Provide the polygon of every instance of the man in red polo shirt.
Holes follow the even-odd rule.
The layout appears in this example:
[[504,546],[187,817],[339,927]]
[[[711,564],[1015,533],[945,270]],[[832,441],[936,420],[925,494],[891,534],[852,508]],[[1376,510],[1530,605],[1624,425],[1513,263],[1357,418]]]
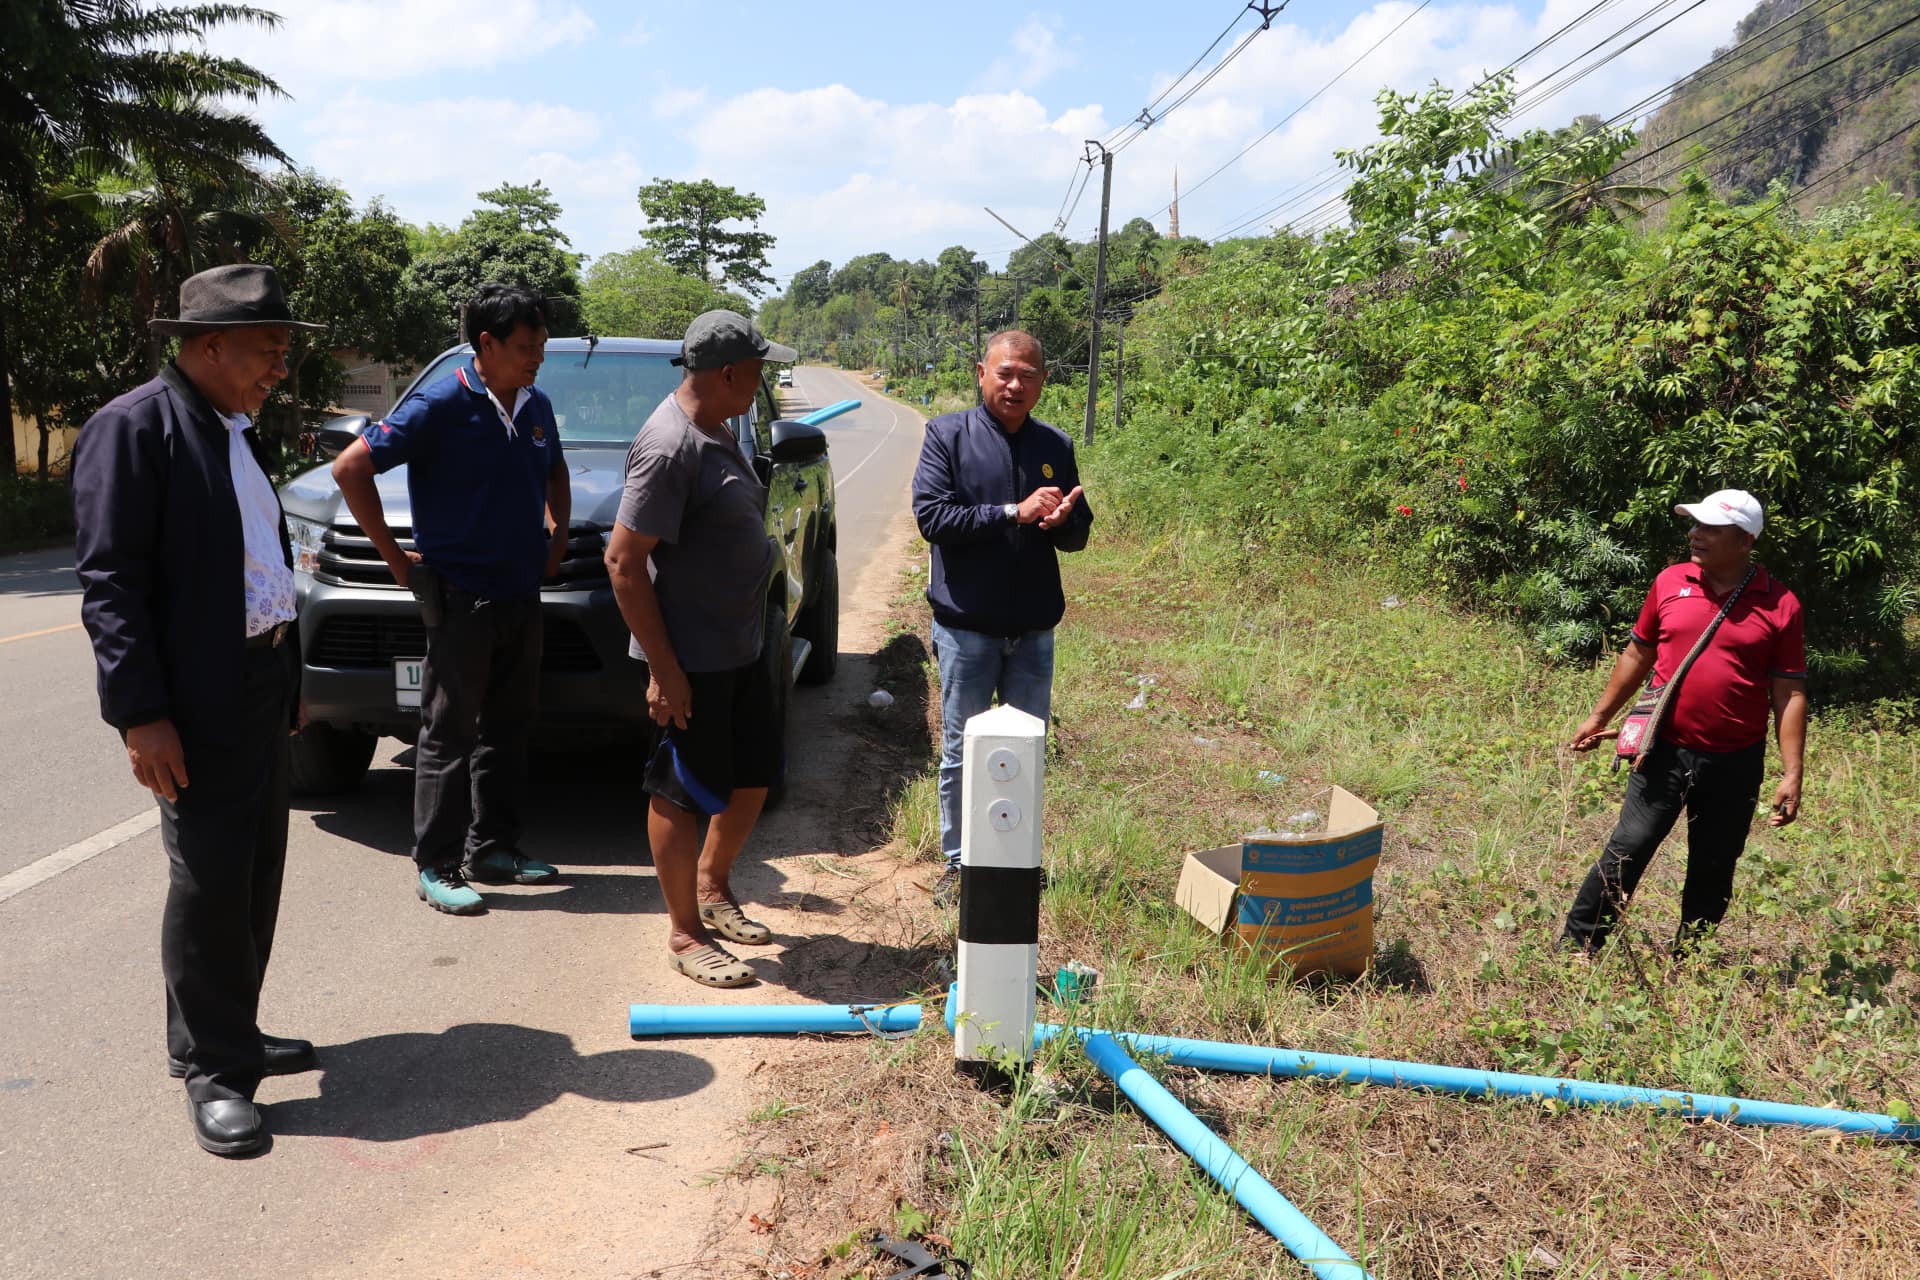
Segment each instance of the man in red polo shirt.
[[1653,749],[1631,776],[1618,825],[1579,891],[1565,923],[1563,944],[1591,952],[1603,945],[1642,875],[1684,807],[1688,817],[1688,857],[1676,951],[1720,921],[1730,900],[1735,867],[1744,847],[1763,776],[1767,716],[1773,715],[1785,774],[1775,790],[1770,826],[1794,822],[1800,806],[1806,714],[1803,620],[1799,600],[1751,557],[1764,521],[1759,503],[1743,490],[1722,490],[1695,504],[1679,504],[1674,511],[1694,521],[1688,536],[1690,558],[1659,573],[1601,700],[1573,736],[1573,750],[1587,751],[1609,736],[1607,726],[1653,673],[1656,685],[1667,683],[1734,590],[1746,582],[1736,602],[1673,696]]

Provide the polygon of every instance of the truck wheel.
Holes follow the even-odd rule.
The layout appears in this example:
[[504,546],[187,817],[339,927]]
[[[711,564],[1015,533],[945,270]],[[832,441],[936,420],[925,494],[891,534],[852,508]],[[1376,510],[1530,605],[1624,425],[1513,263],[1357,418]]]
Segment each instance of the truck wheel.
[[801,683],[818,685],[829,682],[836,672],[840,612],[836,555],[831,549],[822,553],[811,600],[804,608],[794,630],[796,635],[809,642],[811,649],[798,677]]
[[[768,605],[765,637],[763,643],[763,660],[769,664],[770,681],[773,692],[772,735],[779,745],[783,766],[786,762],[787,729],[791,682],[791,652],[784,610],[771,600]],[[786,788],[784,766],[782,776],[769,789],[765,804],[766,809],[775,809],[784,798]]]
[[376,735],[359,730],[315,723],[303,728],[290,742],[290,789],[295,794],[320,794],[350,790],[358,786],[368,769],[378,740]]

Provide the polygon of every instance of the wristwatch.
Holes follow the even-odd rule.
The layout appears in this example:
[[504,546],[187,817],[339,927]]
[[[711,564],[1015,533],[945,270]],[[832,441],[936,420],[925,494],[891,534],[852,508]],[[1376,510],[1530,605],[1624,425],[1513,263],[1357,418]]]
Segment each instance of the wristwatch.
[[1019,508],[1017,503],[1007,503],[1003,505],[1003,512],[1006,518],[1011,521],[1018,522],[1019,514]]

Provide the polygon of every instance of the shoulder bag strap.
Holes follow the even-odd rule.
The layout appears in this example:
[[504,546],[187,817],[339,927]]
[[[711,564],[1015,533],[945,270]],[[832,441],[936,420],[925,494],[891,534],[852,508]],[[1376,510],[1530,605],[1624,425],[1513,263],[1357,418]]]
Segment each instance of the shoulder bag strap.
[[1696,660],[1708,647],[1720,626],[1753,578],[1758,566],[1750,565],[1748,572],[1741,582],[1729,595],[1714,618],[1702,633],[1661,691],[1648,720],[1648,726],[1633,767],[1637,772],[1650,756],[1657,742],[1664,716],[1684,677]]

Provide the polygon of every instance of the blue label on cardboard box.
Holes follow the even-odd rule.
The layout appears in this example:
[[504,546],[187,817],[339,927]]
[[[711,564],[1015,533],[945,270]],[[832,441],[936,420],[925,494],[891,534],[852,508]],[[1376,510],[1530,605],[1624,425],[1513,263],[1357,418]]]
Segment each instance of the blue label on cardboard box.
[[1368,878],[1336,894],[1303,898],[1258,897],[1244,894],[1239,897],[1237,921],[1242,927],[1290,928],[1331,922],[1372,905],[1372,880]]
[[1247,838],[1242,845],[1242,870],[1287,873],[1313,873],[1335,870],[1381,853],[1384,829],[1375,827],[1338,840],[1288,841],[1266,841],[1256,837]]

